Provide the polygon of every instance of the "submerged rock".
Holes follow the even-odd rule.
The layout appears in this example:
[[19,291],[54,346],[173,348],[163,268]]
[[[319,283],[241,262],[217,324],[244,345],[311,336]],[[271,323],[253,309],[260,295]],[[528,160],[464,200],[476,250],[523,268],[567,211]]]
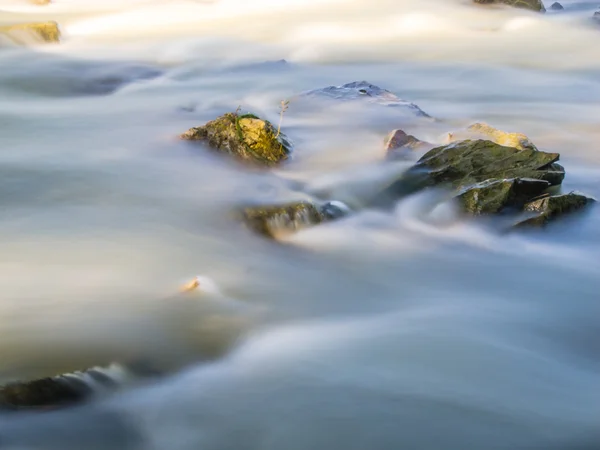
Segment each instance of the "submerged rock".
[[542,227],[559,217],[576,212],[595,202],[595,200],[580,194],[572,193],[554,196],[548,196],[538,199],[526,204],[523,208],[525,212],[534,213],[534,217],[528,218],[517,223],[516,227],[523,227],[527,226],[534,227]]
[[541,0],[472,0],[477,4],[504,4],[515,7],[519,8],[528,9],[535,11],[544,12],[545,10],[544,6]]
[[564,169],[559,165],[554,163],[561,157],[558,153],[548,153],[531,149],[519,150],[513,147],[507,147],[488,140],[466,140],[453,143],[449,145],[435,148],[425,154],[417,163],[412,170],[426,170],[431,184],[449,183],[455,187],[462,188],[491,179],[528,178],[547,181],[552,185],[559,185],[565,177]]
[[564,10],[564,9],[563,5],[558,2],[554,2],[550,7],[551,10]]
[[348,207],[340,202],[333,201],[327,203],[320,207],[312,203],[304,201],[300,201],[277,205],[264,205],[247,207],[243,209],[243,221],[251,230],[266,237],[275,238],[281,235],[295,232],[299,230],[320,224],[324,222],[338,219],[345,216],[349,211]]
[[387,159],[395,160],[398,159],[410,159],[410,155],[416,150],[430,149],[434,146],[411,135],[406,134],[403,130],[397,129],[391,132],[384,140],[384,146]]
[[264,166],[270,166],[278,164],[287,159],[291,151],[291,145],[285,136],[281,133],[268,121],[251,114],[228,113],[202,126],[191,128],[180,136],[182,140],[197,141],[202,141],[215,150],[231,155],[241,160]]
[[465,130],[461,130],[454,133],[449,133],[448,138],[449,142],[453,142],[458,140],[473,139],[485,139],[490,140],[502,146],[513,147],[522,150],[527,149],[538,150],[527,136],[521,133],[516,133],[506,132],[495,128],[485,123],[478,122],[471,125]]
[[37,40],[49,43],[56,43],[60,41],[61,34],[58,24],[52,20],[48,22],[30,23],[17,24],[13,25],[0,26],[0,34],[8,36],[13,41],[20,44],[28,42],[28,38],[35,37]]
[[522,178],[515,179],[491,180],[476,184],[462,191],[457,197],[460,204],[466,212],[474,215],[493,214],[499,213],[508,208],[522,208],[525,203],[531,199],[540,195],[550,186],[549,182],[543,180]]
[[402,99],[390,91],[384,89],[365,81],[357,81],[338,86],[330,86],[305,92],[302,96],[309,97],[319,97],[345,101],[365,101],[391,107],[402,107],[411,110],[415,115],[430,118],[432,117],[426,113],[415,104]]

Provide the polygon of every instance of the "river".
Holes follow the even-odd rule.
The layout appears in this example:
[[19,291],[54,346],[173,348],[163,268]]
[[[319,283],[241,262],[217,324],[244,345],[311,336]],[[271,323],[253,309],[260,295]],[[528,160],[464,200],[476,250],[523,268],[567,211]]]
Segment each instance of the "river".
[[[474,7],[466,0],[136,0],[56,0],[48,7],[7,0],[0,1],[0,22],[57,20],[64,35],[61,44],[0,47],[0,234],[0,381],[27,379],[145,354],[177,371],[75,409],[47,413],[0,416],[0,449],[343,450],[381,449],[590,450],[600,449],[600,263],[600,208],[535,232],[502,234],[489,221],[462,219],[424,192],[399,201],[392,212],[369,210],[271,242],[245,231],[229,214],[234,207],[253,201],[286,201],[324,189],[340,200],[350,200],[379,184],[387,171],[382,143],[386,133],[397,126],[429,142],[441,143],[446,133],[478,121],[526,134],[541,150],[560,153],[567,175],[562,188],[600,198],[600,28],[590,19],[598,2],[562,0],[565,11],[537,14],[518,9]],[[425,121],[382,106],[345,103],[328,108],[290,105],[281,126],[296,145],[292,160],[269,172],[249,171],[202,148],[177,140],[177,134],[239,107],[278,122],[280,102],[308,90],[364,79],[418,105],[438,121]],[[183,308],[165,299],[196,274],[212,278],[222,293]],[[227,345],[217,358],[209,358],[210,342],[226,339]]]

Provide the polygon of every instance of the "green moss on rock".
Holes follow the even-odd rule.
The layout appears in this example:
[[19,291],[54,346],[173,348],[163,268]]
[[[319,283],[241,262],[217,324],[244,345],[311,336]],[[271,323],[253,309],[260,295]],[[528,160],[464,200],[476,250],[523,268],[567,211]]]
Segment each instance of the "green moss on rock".
[[27,37],[33,36],[42,41],[50,43],[56,43],[60,41],[61,34],[58,24],[52,20],[48,22],[32,23],[27,23],[3,26],[0,26],[0,34],[6,35],[13,40],[19,43],[25,41]]
[[545,226],[550,222],[565,215],[578,211],[595,202],[595,200],[580,194],[572,193],[554,196],[549,196],[535,200],[525,205],[524,212],[536,214],[533,216],[518,223],[516,227],[541,227]]
[[504,4],[515,7],[519,8],[532,10],[534,11],[545,12],[545,8],[541,0],[472,0],[478,4]]
[[240,115],[236,113],[228,113],[202,126],[192,128],[180,136],[182,140],[197,141],[202,141],[215,150],[228,154],[243,161],[265,166],[273,166],[287,159],[291,151],[291,146],[283,134],[278,132],[271,123],[252,114]]

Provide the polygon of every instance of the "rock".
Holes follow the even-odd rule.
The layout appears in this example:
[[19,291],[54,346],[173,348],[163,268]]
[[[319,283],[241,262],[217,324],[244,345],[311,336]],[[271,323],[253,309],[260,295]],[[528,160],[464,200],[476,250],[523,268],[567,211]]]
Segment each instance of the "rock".
[[465,211],[474,215],[494,214],[499,213],[508,208],[522,208],[527,201],[542,194],[551,184],[547,181],[536,179],[518,178],[513,179],[493,180],[475,184],[464,190],[457,197],[458,201]]
[[349,211],[346,205],[340,202],[333,201],[319,207],[312,203],[304,201],[300,201],[277,205],[264,205],[247,207],[243,209],[243,221],[251,230],[268,238],[276,238],[281,235],[290,233],[328,221],[338,219],[345,216]]
[[513,147],[521,150],[528,149],[537,150],[537,149],[527,136],[521,133],[510,133],[499,130],[485,123],[474,123],[467,128],[466,130],[448,134],[448,142],[453,142],[458,140],[473,139],[485,139],[490,140],[502,146]]
[[350,82],[340,86],[330,86],[305,92],[302,96],[309,97],[320,97],[345,101],[365,101],[391,107],[401,107],[409,109],[418,116],[430,118],[432,117],[426,113],[413,103],[407,101],[400,98],[388,90],[381,88],[366,81]]
[[273,166],[287,159],[291,149],[291,145],[285,136],[276,129],[271,123],[252,114],[240,115],[236,112],[226,114],[200,127],[192,128],[180,136],[182,140],[197,141],[204,141],[212,148],[221,152],[226,153],[244,161],[264,166]]
[[398,159],[410,159],[410,155],[416,150],[430,149],[434,146],[411,135],[406,134],[403,130],[397,129],[391,132],[384,140],[384,146],[387,159],[395,160]]
[[52,0],[30,0],[32,4],[39,5],[46,5],[50,4]]
[[547,181],[552,185],[559,185],[564,178],[564,169],[555,162],[559,159],[560,155],[556,153],[548,153],[531,149],[519,150],[513,147],[503,146],[488,140],[464,140],[445,146],[435,148],[426,153],[411,170],[416,171],[426,171],[430,184],[448,183],[457,188],[464,188],[476,183],[484,182],[491,179],[528,178]]
[[541,0],[472,0],[478,4],[495,4],[500,3],[519,8],[528,9],[535,11],[544,12],[545,10],[544,6]]
[[564,10],[564,7],[558,2],[554,2],[550,7],[551,10]]
[[27,38],[32,36],[41,41],[49,43],[56,43],[60,41],[61,34],[57,23],[52,21],[47,22],[17,24],[14,25],[0,26],[0,33],[7,36],[16,43],[26,43],[28,39]]
[[91,397],[93,393],[93,389],[82,380],[74,377],[60,376],[58,377],[48,378],[22,383],[12,383],[0,388],[0,409],[16,410],[21,409],[45,409],[62,407],[80,403]]
[[593,14],[592,19],[595,20],[595,21],[600,23],[600,11],[598,11]]
[[580,194],[572,193],[554,196],[548,196],[538,199],[526,204],[523,208],[525,212],[536,214],[534,216],[521,221],[516,224],[516,227],[544,227],[550,222],[562,216],[576,212],[595,202],[595,200]]

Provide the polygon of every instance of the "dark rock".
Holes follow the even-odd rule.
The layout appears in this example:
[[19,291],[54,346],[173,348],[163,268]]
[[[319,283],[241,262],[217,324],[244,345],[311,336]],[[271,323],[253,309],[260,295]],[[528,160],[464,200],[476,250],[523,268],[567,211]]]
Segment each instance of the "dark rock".
[[430,149],[434,146],[411,135],[406,134],[403,130],[396,129],[389,134],[384,141],[384,145],[387,159],[395,160],[398,159],[410,159],[410,155],[416,150]]
[[291,149],[291,145],[285,136],[276,129],[271,123],[252,114],[241,115],[235,112],[226,114],[200,127],[192,128],[179,137],[184,140],[205,142],[209,147],[232,156],[240,160],[263,166],[273,166],[287,159]]
[[305,92],[302,96],[311,97],[320,97],[345,101],[365,101],[391,107],[402,107],[411,110],[415,115],[430,118],[432,117],[426,113],[415,104],[402,99],[388,90],[381,88],[366,81],[348,83],[340,86],[330,86]]
[[526,204],[523,208],[525,212],[534,214],[534,216],[521,221],[515,226],[519,227],[542,227],[546,225],[550,222],[565,215],[581,210],[595,201],[595,200],[580,194],[572,193],[555,196],[548,196],[538,199]]
[[57,408],[80,403],[92,396],[93,392],[92,388],[80,379],[74,377],[60,376],[58,377],[48,378],[22,383],[12,383],[0,388],[0,409],[18,410],[19,409],[40,409]]
[[595,21],[600,23],[600,11],[598,11],[593,14],[592,19],[595,20]]
[[541,0],[472,0],[478,4],[495,4],[500,3],[519,8],[528,9],[535,11],[544,12],[545,10],[544,6]]
[[496,180],[491,180],[475,184],[464,190],[457,197],[458,201],[466,212],[475,215],[494,214],[499,213],[508,208],[522,208],[527,201],[542,194],[551,184],[547,181],[537,179],[518,178],[514,179]]
[[242,210],[244,223],[253,231],[268,238],[276,238],[281,235],[295,232],[299,230],[320,224],[324,222],[338,219],[348,214],[349,210],[343,203],[335,201],[329,202],[320,207],[312,203],[303,201],[277,205],[263,205],[247,207]]
[[556,163],[560,155],[556,153],[549,153],[528,149],[521,150],[511,147],[506,147],[487,140],[465,140],[430,150],[419,160],[412,170],[417,171],[426,170],[431,184],[449,183],[457,188],[462,188],[492,179],[527,178],[549,181],[551,186],[560,184],[564,178],[564,169]]
[[554,2],[550,7],[551,10],[564,10],[564,7],[558,2]]

